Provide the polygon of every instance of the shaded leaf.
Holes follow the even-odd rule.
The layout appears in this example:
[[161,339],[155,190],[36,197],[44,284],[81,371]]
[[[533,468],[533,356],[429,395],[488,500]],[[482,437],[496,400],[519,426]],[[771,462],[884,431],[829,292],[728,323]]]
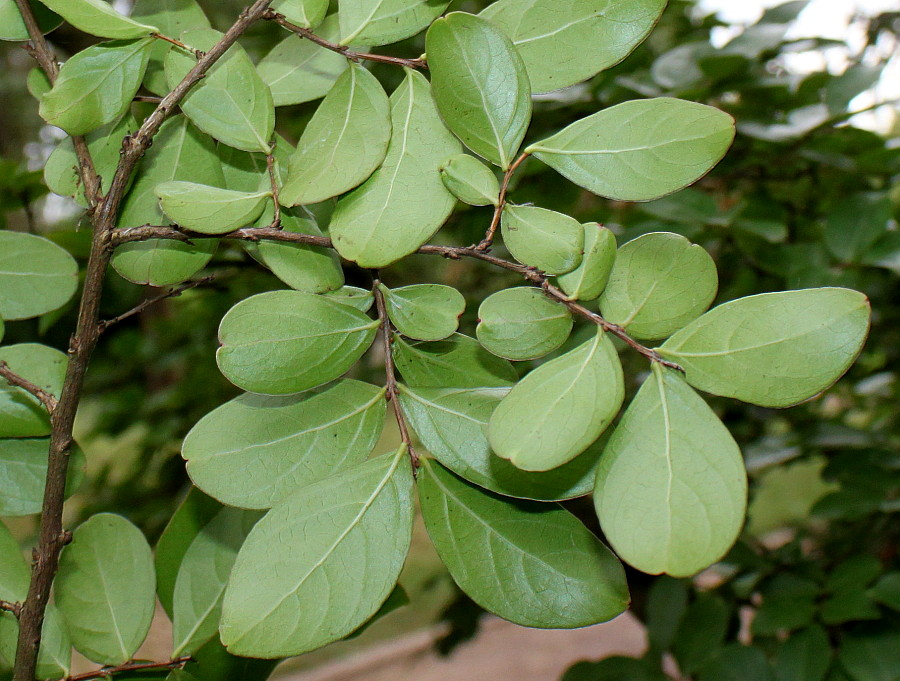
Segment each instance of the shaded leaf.
[[558,348],[568,339],[573,323],[571,314],[565,306],[548,298],[538,288],[527,286],[504,289],[493,294],[482,302],[478,312],[479,321],[476,331],[479,342],[492,353],[511,360],[524,360],[540,358]]
[[341,45],[362,44],[383,45],[399,41],[414,35],[422,30],[444,11],[450,0],[340,0],[339,9]]
[[478,206],[499,204],[500,189],[499,182],[493,171],[473,156],[466,154],[459,154],[448,159],[441,168],[441,176],[445,186],[456,198],[468,204]]
[[183,181],[170,181],[156,185],[155,191],[160,200],[161,209],[176,223],[190,230],[208,234],[224,234],[252,223],[259,217],[271,195],[271,191],[262,191],[254,193],[241,192]]
[[111,5],[103,0],[40,0],[43,4],[61,16],[73,26],[87,33],[102,37],[116,39],[128,39],[145,37],[159,30],[156,26],[142,24],[122,15],[114,10]]
[[[11,41],[23,41],[30,40],[29,34],[16,4],[15,0],[0,0],[0,40]],[[53,30],[62,23],[62,18],[39,2],[35,0],[30,0],[29,5],[33,14],[42,33],[47,33]]]
[[[56,349],[33,343],[24,343],[0,347],[0,361],[6,362],[12,371],[58,398],[61,393],[68,363],[66,355]],[[46,409],[37,398],[23,389],[10,385],[5,378],[0,377],[0,438],[14,438],[44,436],[50,434],[50,418]]]
[[872,192],[843,197],[832,209],[827,216],[824,237],[824,243],[834,256],[844,262],[859,262],[881,236],[886,233],[891,219],[892,207],[891,201],[887,194]]
[[410,344],[396,337],[393,344],[394,360],[408,385],[419,387],[444,387],[467,388],[509,386],[518,379],[517,372],[509,362],[493,355],[482,347],[476,340],[462,334],[457,333],[442,341]]
[[581,263],[573,270],[557,277],[557,284],[572,300],[592,300],[600,296],[606,286],[616,258],[616,239],[610,230],[597,223],[587,223],[582,225],[584,232],[583,256]]
[[[22,516],[35,514],[41,511],[47,472],[47,461],[49,450],[49,438],[19,438],[17,439],[0,439],[0,516]],[[72,495],[82,483],[85,469],[85,460],[83,452],[75,445],[70,456],[65,493],[67,497]]]
[[20,232],[0,231],[0,317],[8,321],[31,318],[62,307],[74,294],[78,284],[78,265],[67,251],[45,238]]
[[329,0],[276,0],[270,5],[273,10],[283,15],[292,23],[304,28],[312,29],[319,25],[325,18],[329,5]]
[[427,341],[438,341],[452,335],[458,328],[459,318],[465,310],[465,300],[461,293],[453,287],[435,284],[417,284],[390,290],[382,284],[381,289],[384,295],[390,319],[399,333],[410,338]]
[[374,297],[371,290],[352,286],[344,286],[336,290],[323,293],[323,296],[338,303],[350,306],[362,312],[366,312],[371,308],[374,303]]

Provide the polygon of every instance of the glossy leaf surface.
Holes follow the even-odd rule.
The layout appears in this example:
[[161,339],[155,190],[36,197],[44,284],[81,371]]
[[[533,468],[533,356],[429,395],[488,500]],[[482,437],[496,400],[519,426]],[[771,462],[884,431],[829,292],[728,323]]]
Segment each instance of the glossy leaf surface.
[[472,388],[509,386],[518,379],[518,375],[511,363],[488,352],[474,338],[457,333],[444,340],[432,343],[407,343],[398,337],[393,344],[394,359],[407,384],[418,387],[441,387]]
[[549,299],[536,287],[514,287],[494,293],[483,301],[478,312],[479,321],[476,331],[479,342],[492,353],[511,360],[527,360],[542,357],[562,345],[569,336],[573,325],[572,315],[564,305]]
[[241,192],[183,181],[171,181],[157,185],[155,191],[160,200],[161,208],[174,222],[187,229],[207,234],[224,234],[252,223],[262,213],[266,203],[271,196],[271,191],[262,191],[254,193]]
[[61,16],[73,26],[87,33],[97,36],[114,39],[129,39],[145,37],[159,30],[156,26],[148,25],[137,22],[115,11],[111,5],[103,0],[41,0],[42,4],[46,6]]
[[78,284],[78,266],[70,254],[64,249],[45,238],[20,232],[0,231],[0,317],[8,321],[23,319],[38,316],[61,307],[74,295]]
[[457,198],[467,204],[478,206],[499,204],[500,189],[499,182],[493,171],[473,156],[466,154],[460,154],[449,159],[441,168],[441,177],[448,190]]
[[414,35],[422,30],[444,11],[450,0],[339,0],[339,9],[341,41],[342,45],[360,44],[383,45],[395,42]]
[[597,223],[582,224],[584,232],[584,252],[581,263],[573,270],[557,277],[557,284],[570,298],[578,300],[592,300],[600,296],[606,286],[616,258],[616,239],[610,230]]
[[561,213],[533,206],[519,206],[508,204],[504,207],[501,220],[501,231],[504,243],[516,260],[526,265],[532,266],[549,274],[560,274],[572,271],[581,263],[584,243],[584,232],[582,227],[575,219]]
[[[61,392],[67,367],[67,356],[55,348],[33,343],[23,343],[0,347],[0,361],[5,362],[13,372],[58,398]],[[0,438],[45,436],[50,434],[50,420],[48,412],[38,399],[23,389],[10,385],[5,378],[0,378]]]
[[435,284],[416,284],[395,289],[382,288],[390,319],[400,334],[413,339],[427,341],[441,340],[453,334],[458,328],[459,318],[465,310],[465,300],[461,293],[453,287]]

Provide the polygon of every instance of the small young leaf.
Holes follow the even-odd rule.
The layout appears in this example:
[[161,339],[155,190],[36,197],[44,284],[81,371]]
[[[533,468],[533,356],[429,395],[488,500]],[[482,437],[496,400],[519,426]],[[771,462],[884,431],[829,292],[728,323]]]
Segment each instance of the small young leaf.
[[449,3],[449,0],[376,0],[340,0],[339,7],[341,45],[349,45],[368,44],[377,46],[397,42],[420,32],[442,13]]
[[281,203],[286,206],[317,203],[341,194],[361,184],[381,165],[387,151],[391,135],[390,101],[376,77],[357,64],[353,64],[338,80],[320,105],[305,129],[294,154],[291,158],[288,177],[279,195]]
[[322,295],[332,301],[352,307],[362,312],[367,312],[374,305],[374,297],[371,290],[358,288],[353,286],[344,286],[336,290],[327,292]]
[[643,235],[623,245],[618,251],[609,281],[599,302],[601,311],[606,320],[622,325],[635,338],[653,340],[665,338],[695,319],[706,310],[715,297],[718,287],[716,266],[710,255],[699,245],[692,244],[684,237],[674,233],[656,232]]
[[344,637],[368,620],[388,597],[396,583],[410,546],[414,505],[412,497],[413,478],[404,445],[394,454],[381,456],[298,490],[270,511],[252,530],[239,554],[226,590],[220,631],[222,641],[232,653],[267,658],[299,655]]
[[410,338],[426,341],[438,341],[452,335],[457,330],[459,319],[465,309],[465,299],[459,291],[452,287],[435,284],[418,284],[390,290],[382,285],[381,289],[385,297],[390,319],[400,334]]
[[283,290],[259,294],[238,302],[223,318],[219,328],[219,339],[222,346],[217,352],[217,362],[222,373],[237,386],[252,392],[271,395],[291,394],[312,388],[337,378],[351,367],[372,343],[380,322],[352,308],[314,294]]
[[186,436],[181,453],[187,461],[187,471],[195,485],[222,502],[232,506],[260,509],[272,507],[299,487],[314,482],[364,461],[376,445],[384,423],[385,407],[384,392],[369,384],[343,379],[320,390],[282,398],[244,394],[219,407],[202,418]]
[[[22,516],[40,513],[44,494],[49,446],[49,438],[16,438],[14,439],[0,439],[0,516]],[[72,452],[68,470],[66,486],[66,496],[73,494],[81,484],[84,476],[85,460],[83,452],[76,446]]]
[[529,502],[514,502],[482,491],[465,483],[443,469],[438,463],[425,461],[418,482],[423,519],[433,543],[457,584],[477,603],[489,611],[520,625],[543,628],[577,628],[609,620],[624,611],[630,601],[623,567],[612,553],[576,518],[561,508]]
[[498,205],[500,189],[499,182],[493,172],[485,165],[474,157],[467,154],[459,154],[448,159],[441,168],[441,176],[445,186],[458,199],[468,204],[477,206],[492,205]]
[[145,38],[139,40],[106,42],[91,46],[76,54],[63,64],[58,77],[51,90],[41,98],[40,114],[48,123],[60,127],[71,135],[82,135],[118,119],[128,110],[135,94],[140,86],[150,55],[153,39]]
[[507,204],[502,212],[501,229],[504,243],[512,255],[521,263],[535,267],[549,274],[560,274],[574,270],[581,263],[584,244],[584,230],[576,220],[566,215],[542,208],[531,206],[519,206]]
[[860,351],[868,331],[870,312],[869,300],[862,293],[842,288],[821,288],[763,294],[737,299],[714,308],[675,334],[659,348],[659,353],[685,367],[687,382],[704,391],[768,407],[786,407],[810,398],[831,385],[848,369]]
[[[233,44],[225,54],[188,93],[180,103],[181,110],[199,128],[221,142],[241,150],[268,152],[274,129],[275,117],[274,106],[271,93],[257,73],[250,59],[239,44]],[[169,87],[174,88],[196,64],[196,57],[179,49],[170,49],[165,59],[165,73]],[[197,49],[210,50],[224,35],[212,29],[196,29],[182,33],[181,40]]]
[[224,234],[252,223],[262,213],[266,203],[271,196],[271,191],[262,191],[254,193],[246,193],[183,181],[169,181],[156,186],[155,192],[159,198],[162,210],[176,223],[188,229],[207,234]]
[[[0,347],[0,361],[6,362],[12,371],[58,398],[62,389],[68,363],[67,356],[59,350],[35,343],[24,343]],[[11,385],[4,379],[0,377],[0,438],[40,437],[50,434],[50,420],[48,412],[38,399],[23,389]]]
[[627,2],[610,2],[606,0],[499,0],[482,11],[481,15],[507,33],[523,59],[534,92],[547,92],[578,83],[621,61],[644,40],[658,20],[666,4],[666,0],[631,0]]
[[509,386],[518,379],[518,374],[510,362],[493,355],[482,347],[475,339],[457,333],[442,341],[409,344],[397,337],[393,345],[394,359],[406,382],[411,386],[424,387],[472,388]]
[[57,309],[66,303],[75,293],[78,283],[78,264],[67,251],[45,238],[20,232],[0,231],[0,317],[8,321],[32,318]]
[[557,277],[557,284],[571,299],[587,301],[592,300],[600,296],[606,286],[616,258],[616,239],[610,230],[597,223],[582,224],[584,231],[584,253],[581,264],[573,270]]
[[[348,60],[342,55],[292,34],[278,43],[257,65],[259,75],[272,92],[275,107],[312,101],[326,95],[340,76],[349,66]],[[317,35],[332,42],[339,40],[338,14],[331,14],[316,30]]]
[[120,14],[113,9],[111,5],[103,0],[40,0],[43,4],[61,16],[73,26],[85,32],[96,36],[113,39],[127,39],[142,38],[160,30],[155,26],[142,24]]
[[382,166],[363,184],[338,202],[329,228],[336,248],[343,257],[367,268],[383,267],[413,252],[428,240],[444,222],[454,207],[455,199],[444,186],[440,176],[440,168],[446,159],[460,152],[459,142],[445,128],[434,105],[428,81],[420,74],[408,69],[406,78],[391,97],[392,137]]
[[283,15],[291,22],[303,28],[312,29],[317,27],[325,18],[329,5],[329,0],[275,0],[271,5],[271,9]]
[[[9,41],[23,41],[30,40],[30,36],[16,4],[15,0],[0,0],[0,40]],[[33,14],[42,33],[48,33],[58,27],[62,22],[62,18],[39,2],[35,0],[30,0],[29,5]]]
[[546,471],[557,467],[573,459],[599,437],[619,411],[624,398],[622,367],[613,344],[604,332],[598,329],[594,337],[571,351],[538,367],[517,384],[495,410],[488,426],[489,442],[497,455],[528,471]]
[[741,453],[729,432],[704,401],[684,381],[680,374],[654,364],[652,373],[629,406],[601,456],[595,492],[595,504],[604,533],[619,556],[637,569],[652,574],[666,573],[680,577],[692,575],[721,558],[734,542],[743,524],[746,507],[747,482]]
[[594,483],[594,472],[600,451],[600,447],[593,446],[570,462],[551,471],[535,473],[523,471],[492,453],[487,440],[486,429],[491,414],[498,403],[509,392],[509,388],[409,388],[400,384],[400,397],[405,416],[427,450],[445,466],[468,481],[501,495],[541,501],[554,501],[578,497],[590,493]]
[[658,198],[689,185],[704,175],[721,159],[732,142],[735,132],[732,116],[709,106],[672,98],[656,98],[624,102],[575,122],[554,135],[525,149],[577,184],[600,196],[624,201],[642,201]]
[[505,170],[509,168],[522,141],[531,118],[531,91],[524,64],[507,36],[489,21],[464,12],[454,12],[433,22],[427,33],[426,46],[434,98],[444,122],[471,150]]
[[155,575],[151,550],[140,530],[121,516],[104,513],[93,516],[75,530],[71,544],[63,549],[55,582],[55,600],[66,622],[76,649],[94,662],[106,665],[118,665],[130,660],[148,633],[155,606]]
[[573,324],[571,313],[564,305],[549,299],[537,288],[528,286],[505,289],[493,294],[483,301],[478,311],[479,321],[476,332],[479,342],[487,349],[498,356],[513,360],[537,359],[555,350],[569,337]]

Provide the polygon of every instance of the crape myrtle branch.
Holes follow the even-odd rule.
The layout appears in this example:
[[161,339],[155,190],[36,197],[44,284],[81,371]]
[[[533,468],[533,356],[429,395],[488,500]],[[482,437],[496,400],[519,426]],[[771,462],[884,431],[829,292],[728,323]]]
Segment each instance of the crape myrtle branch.
[[411,462],[414,476],[420,465],[419,456],[415,451],[399,398],[394,361],[392,351],[392,342],[394,334],[394,330],[389,318],[385,298],[380,286],[381,282],[376,272],[374,277],[372,291],[375,300],[378,317],[381,323],[380,332],[382,339],[385,358],[386,392],[386,399],[391,403],[403,443],[406,445]]
[[183,656],[167,662],[131,662],[121,665],[113,667],[107,667],[97,670],[67,677],[59,681],[90,681],[94,679],[110,678],[120,673],[151,670],[169,670],[181,668],[193,659],[189,656]]
[[279,188],[276,176],[274,151],[276,143],[273,140],[269,153],[266,154],[266,161],[267,171],[271,189],[274,207],[274,217],[270,226],[276,229],[281,229],[281,209],[279,197]]
[[0,377],[4,378],[10,385],[21,388],[32,395],[37,398],[51,415],[57,406],[57,399],[51,394],[37,385],[13,372],[5,361],[0,361]]
[[405,58],[354,51],[349,47],[331,42],[317,35],[310,30],[296,25],[287,20],[284,15],[278,13],[273,10],[268,10],[264,15],[265,19],[273,21],[289,31],[322,47],[340,54],[353,61],[358,62],[363,60],[391,64],[416,69],[427,69],[427,62],[421,58]]
[[[676,363],[664,359],[654,350],[643,345],[628,335],[625,328],[606,319],[570,298],[550,281],[546,274],[535,268],[494,256],[476,246],[462,247],[425,245],[416,250],[417,254],[438,255],[450,259],[473,258],[516,273],[534,285],[540,287],[548,297],[566,306],[574,313],[599,326],[651,361],[682,372],[683,368]],[[146,225],[139,227],[116,230],[111,239],[111,248],[125,243],[150,239],[170,239],[188,242],[196,239],[213,238],[256,242],[264,240],[310,245],[334,249],[332,241],[329,237],[282,231],[271,227],[245,228],[224,234],[210,235],[181,230],[176,226],[161,226]]]
[[482,241],[473,248],[478,251],[489,251],[501,219],[503,210],[506,204],[508,188],[513,175],[518,168],[529,156],[528,152],[524,152],[511,164],[505,173],[501,185],[497,204],[494,211],[491,222]]
[[100,326],[101,332],[105,331],[110,327],[144,311],[148,308],[163,300],[179,296],[186,291],[198,287],[206,285],[212,282],[216,279],[216,275],[209,275],[199,279],[189,281],[162,293],[156,296],[143,301],[131,309],[113,318],[101,321]]
[[[103,327],[99,317],[101,294],[112,251],[109,246],[129,179],[160,127],[187,93],[255,21],[261,19],[272,0],[258,0],[243,11],[221,40],[199,59],[197,63],[174,89],[166,95],[136,133],[124,138],[119,161],[107,196],[100,197],[98,180],[92,166],[87,173],[88,154],[79,155],[79,164],[91,207],[90,216],[93,233],[75,331],[71,339],[66,373],[58,403],[52,414],[47,473],[42,506],[38,543],[33,555],[32,576],[27,596],[22,607],[13,681],[34,681],[42,626],[54,576],[57,572],[60,552],[71,535],[63,530],[62,519],[66,480],[74,421],[91,355],[97,344]],[[29,33],[34,54],[52,82],[58,73],[58,67],[47,42],[39,28],[27,0],[15,0]]]

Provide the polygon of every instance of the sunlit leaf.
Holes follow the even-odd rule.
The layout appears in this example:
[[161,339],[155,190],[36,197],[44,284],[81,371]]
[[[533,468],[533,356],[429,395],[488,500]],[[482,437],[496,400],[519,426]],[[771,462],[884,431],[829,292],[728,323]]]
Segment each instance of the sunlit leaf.
[[103,0],[41,0],[42,4],[57,13],[73,26],[89,34],[112,39],[128,39],[144,37],[158,31],[158,27],[139,23],[115,11],[111,5]]

